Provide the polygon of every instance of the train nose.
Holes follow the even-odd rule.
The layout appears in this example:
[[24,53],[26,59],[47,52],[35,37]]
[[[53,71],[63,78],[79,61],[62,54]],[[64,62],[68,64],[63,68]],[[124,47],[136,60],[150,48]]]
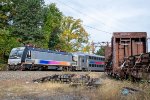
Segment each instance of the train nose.
[[21,59],[8,59],[8,64],[11,65],[16,65],[20,63],[21,63]]

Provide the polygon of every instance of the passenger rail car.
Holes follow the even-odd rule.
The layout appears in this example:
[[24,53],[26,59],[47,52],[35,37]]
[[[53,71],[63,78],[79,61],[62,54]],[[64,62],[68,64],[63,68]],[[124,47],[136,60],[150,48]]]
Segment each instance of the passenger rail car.
[[[105,58],[104,56],[92,55],[92,54],[78,53],[74,53],[73,56],[74,54],[73,58],[73,62],[74,61],[76,65],[75,65],[78,70],[82,70],[97,71],[104,71],[104,64],[105,66],[104,62]],[[83,67],[80,67],[81,66]]]
[[26,46],[27,47],[21,47],[13,48],[11,51],[8,61],[8,70],[46,70],[50,69],[59,70],[82,70],[99,71],[104,71],[104,57],[102,56],[92,55],[81,53],[83,54],[76,53],[72,53],[60,52],[49,50],[45,50],[43,49],[30,47]]

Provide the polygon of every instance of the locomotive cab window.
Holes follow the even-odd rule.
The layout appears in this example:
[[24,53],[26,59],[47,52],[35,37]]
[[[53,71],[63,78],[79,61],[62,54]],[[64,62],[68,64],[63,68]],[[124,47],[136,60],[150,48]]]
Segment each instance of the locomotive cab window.
[[28,51],[27,56],[27,58],[31,58],[31,51]]
[[77,56],[72,56],[72,60],[75,61],[79,60],[78,59]]

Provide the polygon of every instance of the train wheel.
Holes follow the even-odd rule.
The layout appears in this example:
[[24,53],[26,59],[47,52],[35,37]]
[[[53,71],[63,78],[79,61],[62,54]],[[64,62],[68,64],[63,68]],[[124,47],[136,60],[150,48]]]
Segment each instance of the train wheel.
[[9,64],[7,67],[7,71],[11,71],[12,69],[12,68]]
[[26,70],[24,66],[20,66],[19,70],[24,71]]
[[84,72],[89,70],[85,68],[82,68],[82,72],[83,70]]
[[13,65],[8,65],[7,70],[12,71],[16,70],[15,69],[15,66]]
[[39,66],[38,71],[43,71],[43,69],[44,68],[40,67]]
[[66,67],[62,67],[62,71],[67,71],[67,68]]
[[71,69],[71,71],[76,71],[76,67],[72,66]]

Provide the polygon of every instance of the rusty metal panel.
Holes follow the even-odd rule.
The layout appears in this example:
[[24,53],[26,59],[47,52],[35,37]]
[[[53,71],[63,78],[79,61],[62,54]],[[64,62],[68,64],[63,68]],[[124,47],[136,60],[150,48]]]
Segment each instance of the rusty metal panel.
[[120,67],[124,60],[124,58],[126,58],[133,55],[137,55],[142,53],[146,53],[147,49],[147,43],[146,39],[147,37],[147,33],[145,32],[115,32],[113,33],[112,42],[112,49],[113,47],[112,51],[113,59],[112,58],[113,62],[113,66],[116,70],[119,66]]
[[147,37],[147,33],[145,32],[114,32],[113,35],[113,37],[118,38],[140,38],[145,37],[143,38]]
[[137,49],[137,45],[133,39],[132,42],[132,55],[137,55],[138,51]]
[[110,46],[106,46],[105,49],[105,58],[106,60],[109,59],[110,55],[111,57],[112,52],[112,48]]

